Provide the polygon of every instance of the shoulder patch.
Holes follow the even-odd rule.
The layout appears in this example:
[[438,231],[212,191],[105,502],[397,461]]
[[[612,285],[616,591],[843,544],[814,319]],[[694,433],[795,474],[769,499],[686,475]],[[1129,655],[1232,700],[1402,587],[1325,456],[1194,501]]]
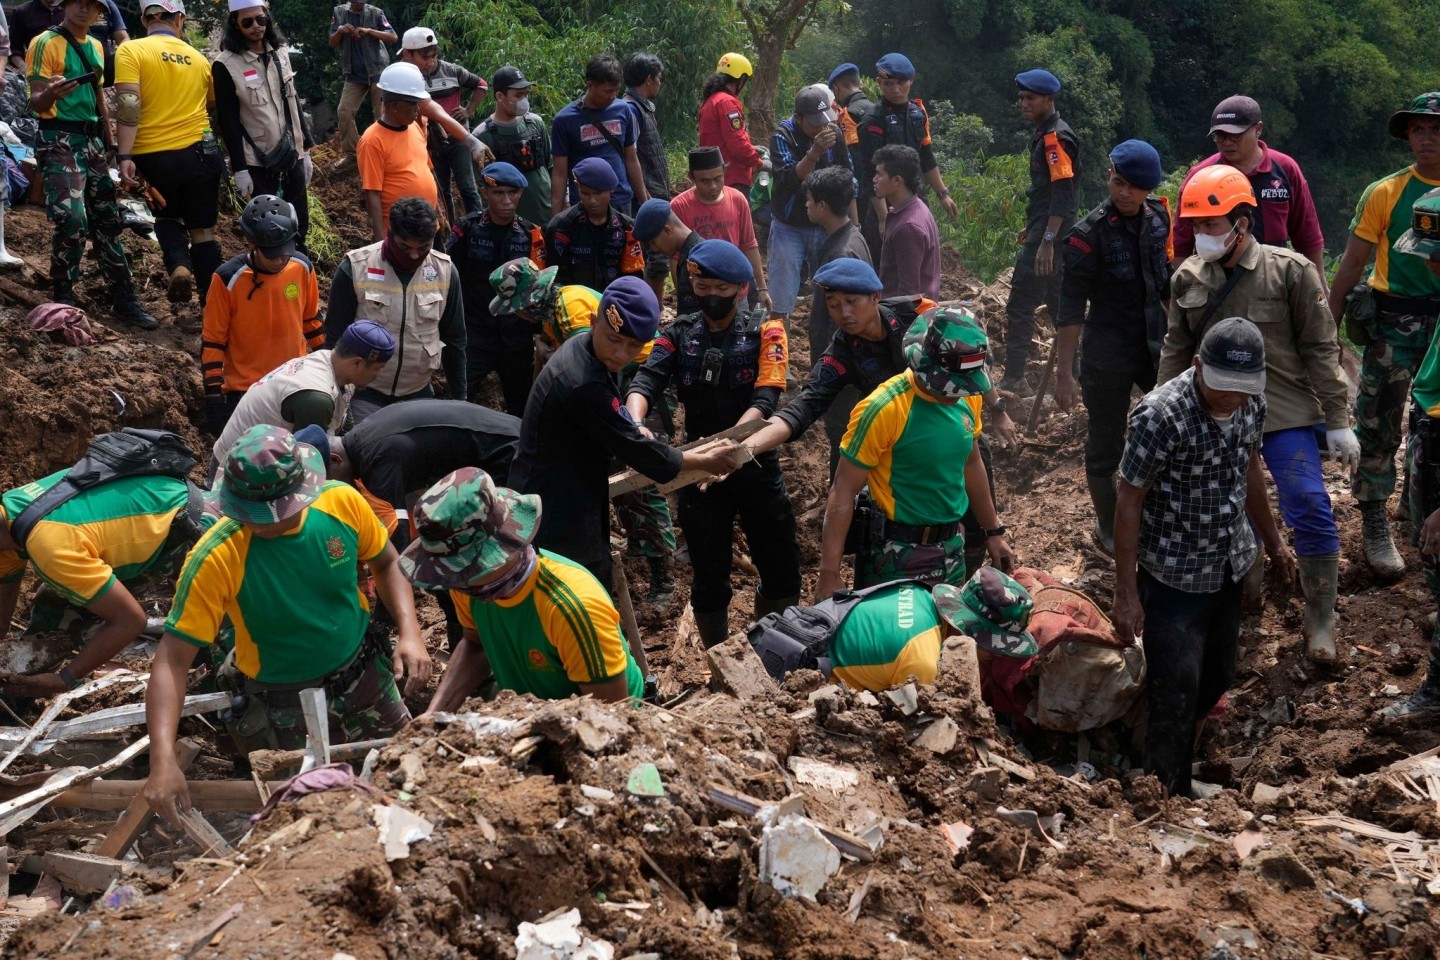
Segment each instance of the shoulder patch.
[[1068,239],[1068,245],[1073,248],[1085,254],[1089,254],[1093,251],[1093,247],[1082,238],[1073,234],[1072,233]]

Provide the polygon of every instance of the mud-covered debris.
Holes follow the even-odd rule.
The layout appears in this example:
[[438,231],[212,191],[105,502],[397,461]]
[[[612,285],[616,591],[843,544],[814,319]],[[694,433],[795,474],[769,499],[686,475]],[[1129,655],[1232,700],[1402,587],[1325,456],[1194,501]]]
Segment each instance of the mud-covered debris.
[[429,820],[400,806],[375,804],[372,808],[372,814],[387,861],[401,860],[409,856],[409,849],[412,844],[431,837],[434,827]]
[[578,909],[572,909],[561,915],[537,924],[522,922],[515,939],[516,960],[612,960],[615,952],[613,945],[605,941],[591,939],[581,931],[581,917]]
[[943,717],[926,726],[913,742],[916,747],[941,755],[948,754],[956,745],[960,731],[956,722],[948,717]]
[[849,766],[831,764],[799,756],[791,756],[787,762],[789,768],[799,783],[824,789],[834,793],[841,793],[858,785],[861,778],[859,770]]
[[841,856],[816,824],[804,817],[791,814],[779,817],[764,829],[761,840],[759,866],[761,880],[775,888],[782,896],[813,900],[831,876],[839,870]]

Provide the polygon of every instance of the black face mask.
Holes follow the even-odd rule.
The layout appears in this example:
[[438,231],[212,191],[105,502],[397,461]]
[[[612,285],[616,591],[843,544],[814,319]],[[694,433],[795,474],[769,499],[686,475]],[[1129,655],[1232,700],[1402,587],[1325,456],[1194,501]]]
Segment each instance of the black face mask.
[[710,320],[723,320],[733,312],[738,298],[738,294],[729,296],[711,295],[698,297],[701,312]]

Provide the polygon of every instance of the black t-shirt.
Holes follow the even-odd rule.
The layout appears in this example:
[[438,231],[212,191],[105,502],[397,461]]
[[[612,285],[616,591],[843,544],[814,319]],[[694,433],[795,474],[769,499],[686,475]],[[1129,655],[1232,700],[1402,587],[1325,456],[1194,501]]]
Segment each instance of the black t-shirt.
[[[827,235],[811,273],[836,259],[845,258],[858,259],[873,266],[869,249],[861,232],[846,218],[839,229]],[[836,326],[829,316],[823,289],[817,286],[812,299],[811,314],[809,326],[812,363],[816,362],[836,330]]]

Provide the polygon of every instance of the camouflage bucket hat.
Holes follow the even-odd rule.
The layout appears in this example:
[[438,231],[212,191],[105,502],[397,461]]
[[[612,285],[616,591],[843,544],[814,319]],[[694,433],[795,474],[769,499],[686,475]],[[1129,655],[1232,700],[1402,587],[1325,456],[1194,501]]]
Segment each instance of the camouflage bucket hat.
[[259,524],[276,523],[293,517],[314,501],[325,481],[325,470],[319,454],[313,447],[297,442],[291,432],[279,426],[258,424],[241,435],[229,452],[218,487],[219,508],[225,516],[244,522]]
[[1029,657],[1039,652],[1038,642],[1026,631],[1033,606],[1033,599],[1022,585],[996,568],[988,565],[982,567],[961,587],[940,583],[931,589],[937,610],[946,622],[960,632],[974,639],[979,648],[997,655],[1011,657]]
[[497,486],[484,470],[468,466],[455,471],[438,481],[421,496],[412,515],[418,536],[400,556],[400,566],[405,576],[421,589],[444,589],[464,587],[500,569],[513,555],[531,543],[537,531],[541,515],[540,498]]
[[558,267],[541,268],[528,258],[516,258],[497,267],[491,274],[489,280],[497,295],[490,303],[490,313],[495,316],[512,314],[545,300],[551,295]]
[[1430,260],[1440,260],[1440,187],[1426,193],[1413,203],[1411,227],[1393,244],[1396,252],[1418,256]]
[[1440,91],[1432,91],[1421,94],[1414,99],[1408,109],[1398,111],[1389,118],[1388,129],[1392,137],[1403,140],[1408,139],[1409,118],[1414,117],[1440,117]]
[[988,345],[986,333],[972,313],[960,303],[950,303],[927,310],[910,325],[903,342],[905,359],[920,386],[928,393],[949,398],[982,394],[990,390],[991,384],[986,368]]

